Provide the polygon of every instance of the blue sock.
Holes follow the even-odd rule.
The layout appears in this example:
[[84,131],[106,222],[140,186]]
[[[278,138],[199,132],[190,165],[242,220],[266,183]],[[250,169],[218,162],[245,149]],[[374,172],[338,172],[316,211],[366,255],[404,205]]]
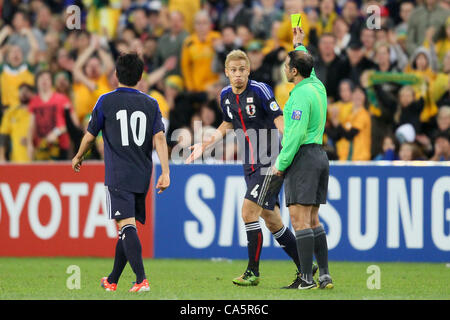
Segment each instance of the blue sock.
[[297,249],[296,238],[294,234],[292,233],[290,229],[285,226],[283,226],[280,230],[272,234],[283,249],[293,261],[296,265],[299,272],[301,272],[300,266],[300,262]]
[[120,277],[124,268],[125,268],[127,261],[127,259],[124,250],[121,237],[122,237],[121,231],[119,231],[119,235],[118,240],[116,245],[114,262],[113,269],[107,280],[108,280],[109,283],[115,283],[117,284]]
[[140,241],[138,237],[137,232],[136,226],[129,224],[122,227],[122,242],[125,254],[130,265],[133,271],[136,275],[136,283],[141,283],[146,277],[143,264],[142,255],[142,249]]

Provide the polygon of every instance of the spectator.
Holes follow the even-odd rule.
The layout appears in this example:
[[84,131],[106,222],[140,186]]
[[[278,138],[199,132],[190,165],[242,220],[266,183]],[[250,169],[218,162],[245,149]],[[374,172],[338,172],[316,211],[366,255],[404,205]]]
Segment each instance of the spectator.
[[249,27],[245,25],[238,25],[236,29],[237,36],[243,48],[247,48],[248,44],[254,40],[254,36]]
[[68,152],[70,144],[69,137],[67,133],[64,112],[65,107],[72,105],[68,97],[54,91],[52,87],[52,74],[47,70],[43,70],[36,75],[37,91],[38,94],[31,99],[29,105],[29,111],[33,114],[35,131],[34,134],[34,145],[37,151],[36,160],[66,160],[68,157]]
[[337,18],[334,22],[333,27],[333,32],[336,41],[335,52],[337,55],[341,55],[344,53],[350,42],[351,36],[349,32],[349,28],[346,22],[341,18]]
[[353,83],[349,80],[345,79],[339,83],[339,100],[334,103],[330,105],[329,109],[331,113],[336,113],[340,124],[344,124],[349,115],[351,114],[353,106],[352,98],[352,94],[354,87]]
[[423,45],[425,38],[426,32],[432,28],[436,31],[445,25],[446,20],[450,14],[450,10],[441,8],[438,4],[439,0],[424,0],[423,4],[413,10],[409,20],[414,22],[408,24],[407,37],[407,49],[409,54],[413,54],[417,48]]
[[176,74],[181,76],[181,70],[180,66],[182,46],[184,41],[188,35],[188,34],[184,28],[184,18],[182,14],[178,11],[174,11],[170,13],[169,24],[169,30],[163,35],[158,39],[157,46],[157,59],[160,63],[167,60],[170,57],[174,56],[177,58],[177,62],[176,67],[172,70],[168,72],[168,75]]
[[447,90],[442,95],[437,102],[437,105],[439,108],[443,106],[446,106],[450,105],[450,77],[448,77],[448,79]]
[[282,22],[280,27],[278,31],[278,37],[283,46],[286,45],[292,45],[293,34],[292,33],[292,27],[290,15],[301,13],[302,28],[305,34],[303,42],[305,46],[309,45],[309,37],[310,27],[308,17],[304,11],[303,4],[303,0],[283,0],[284,8],[284,14]]
[[80,30],[72,33],[74,36],[72,45],[72,50],[70,53],[71,57],[75,60],[79,57],[78,56],[88,48],[90,44],[90,33],[85,30]]
[[142,42],[140,39],[136,38],[131,41],[131,48],[126,48],[124,52],[129,52],[133,51],[137,53],[142,59],[144,63],[144,72],[150,73],[156,70],[161,65],[157,51],[158,49],[158,38],[151,36],[153,37],[149,37]]
[[394,136],[392,134],[388,134],[384,136],[382,144],[382,148],[383,152],[377,155],[373,160],[375,160],[380,161],[378,160],[390,161],[399,160],[399,158],[397,154],[398,147],[398,143]]
[[55,91],[64,95],[68,97],[70,97],[72,92],[71,89],[71,85],[70,78],[68,73],[64,71],[60,71],[55,74],[54,79],[55,86]]
[[283,17],[283,12],[276,7],[276,0],[261,0],[261,6],[256,4],[253,8],[253,16],[251,26],[252,33],[259,39],[266,40],[270,38],[272,33],[272,26],[275,21],[282,21]]
[[407,1],[400,3],[400,13],[399,13],[401,21],[395,28],[395,32],[402,48],[406,51],[406,40],[407,36],[408,24],[410,20],[410,17],[414,9],[414,3]]
[[416,139],[421,145],[428,156],[433,156],[433,142],[437,136],[441,135],[445,135],[450,136],[450,106],[442,106],[439,110],[436,120],[437,126],[428,134],[422,134],[417,136]]
[[285,56],[279,56],[279,52],[284,50],[283,48],[279,48],[266,55],[262,51],[262,46],[260,42],[255,40],[250,43],[247,48],[247,52],[251,65],[249,78],[259,82],[263,82],[267,84],[272,88],[273,88],[275,84],[273,80],[274,67],[281,65],[283,60],[285,60],[281,58]]
[[410,64],[405,68],[405,72],[415,75],[419,81],[414,87],[417,95],[423,95],[425,100],[425,105],[423,110],[421,114],[421,122],[426,123],[430,121],[437,113],[437,107],[435,102],[431,98],[431,94],[430,87],[431,83],[435,81],[436,75],[432,68],[433,62],[430,54],[428,50],[423,47],[419,47],[410,58]]
[[203,1],[199,0],[188,0],[190,1],[182,0],[163,0],[168,3],[167,8],[169,12],[177,11],[181,12],[185,20],[185,25],[186,29],[190,34],[194,32],[194,22],[196,13],[200,11],[202,6]]
[[109,84],[108,78],[115,68],[111,55],[100,45],[100,39],[96,36],[92,36],[90,45],[77,59],[74,66],[73,75],[74,82],[73,86],[75,111],[81,123],[85,116],[90,113],[99,96],[112,90]]
[[105,0],[101,1],[83,1],[86,11],[87,9],[86,26],[87,30],[91,33],[93,33],[110,38],[113,38],[116,34],[119,22],[120,14],[121,10],[119,1],[109,0]]
[[345,2],[345,3],[342,9],[341,15],[342,17],[349,27],[349,30],[351,37],[350,41],[352,42],[360,40],[361,29],[363,28],[364,22],[360,14],[357,2],[353,0],[349,0]]
[[361,41],[356,41],[350,43],[346,51],[346,55],[344,59],[342,77],[349,79],[358,86],[360,83],[360,78],[364,71],[368,70],[375,69],[376,65],[370,60],[365,57],[363,47]]
[[449,161],[450,159],[450,146],[449,135],[447,134],[440,134],[435,138],[434,147],[434,154],[430,159],[430,160],[435,161]]
[[397,111],[394,117],[395,122],[397,127],[407,123],[411,124],[414,128],[416,133],[421,133],[421,128],[420,115],[423,109],[424,105],[424,100],[421,96],[417,101],[415,98],[415,94],[414,89],[410,86],[403,86],[399,92],[399,102]]
[[269,39],[265,40],[263,49],[262,50],[265,55],[266,55],[275,50],[280,48],[281,47],[288,52],[292,50],[292,44],[288,44],[281,42],[279,38],[278,37],[278,32],[281,25],[281,21],[275,21],[272,25],[271,36]]
[[[171,139],[173,132],[178,129],[184,127],[189,126],[190,120],[194,113],[194,109],[192,105],[185,103],[184,95],[183,91],[184,87],[183,80],[180,76],[173,75],[166,78],[165,85],[164,96],[169,106],[169,124],[167,134],[168,139]],[[171,141],[168,142],[173,146]]]
[[450,131],[450,106],[444,106],[439,109],[439,111],[436,119],[437,121],[437,127],[431,137],[434,139],[439,135],[441,134],[445,134],[449,135]]
[[252,11],[244,5],[244,0],[227,0],[227,7],[222,13],[219,19],[219,30],[226,25],[231,24],[236,26],[241,25],[245,25],[250,28],[252,20]]
[[434,34],[434,30],[430,32],[426,41],[426,47],[430,47],[431,51],[435,54],[437,59],[438,69],[441,70],[443,66],[446,54],[450,52],[450,16],[446,19],[445,27],[445,31],[442,36],[438,38],[436,44],[434,44],[432,37]]
[[133,29],[135,33],[140,40],[144,40],[148,38],[152,33],[152,32],[149,21],[148,14],[147,10],[143,8],[138,8],[133,11],[131,18],[132,19],[131,26]]
[[[220,105],[220,93],[224,87],[224,82],[220,81],[217,82],[212,84],[208,87],[207,92],[207,102],[206,104],[209,109],[213,111],[215,115],[214,120],[210,125],[216,128],[222,123],[222,109]],[[200,114],[201,116],[201,111]]]
[[317,26],[318,30],[318,36],[319,36],[324,33],[332,33],[334,28],[333,27],[334,24],[338,17],[337,13],[335,11],[335,4],[334,0],[322,0],[320,3],[320,13],[318,22]]
[[399,67],[397,67],[397,62],[391,62],[391,57],[390,44],[381,42],[376,44],[374,55],[374,61],[377,65],[376,70],[380,72],[399,72],[403,69]]
[[[20,105],[16,107],[12,107],[8,108],[1,120],[0,131],[0,162],[4,162],[7,158],[12,162],[30,162],[33,158],[32,132],[33,128],[32,125],[33,121],[32,116],[28,110],[28,103],[34,94],[33,87],[28,84],[24,83],[19,86],[19,93]],[[11,142],[11,153],[8,157],[6,153],[6,139],[9,135]]]
[[1,97],[1,104],[6,107],[15,107],[20,104],[19,93],[19,87],[22,83],[26,83],[30,85],[34,85],[34,76],[33,71],[24,60],[22,49],[16,45],[11,45],[6,48],[6,63],[2,63],[0,58],[0,89],[2,94]]
[[[252,62],[252,78],[271,84],[281,108],[288,97],[293,85],[287,82],[280,62],[292,48],[292,32],[290,14],[300,12],[305,35],[304,44],[316,58],[315,70],[326,86],[329,99],[329,120],[337,117],[343,129],[353,111],[352,87],[361,85],[366,88],[367,107],[371,117],[371,156],[387,158],[383,142],[386,134],[400,128],[399,132],[410,132],[428,158],[435,156],[435,139],[446,126],[445,114],[450,102],[450,34],[449,1],[421,0],[416,7],[413,1],[299,0],[206,0],[113,0],[87,1],[80,5],[82,21],[81,29],[72,31],[66,28],[64,6],[61,1],[15,1],[5,1],[1,7],[0,32],[0,122],[3,111],[10,118],[9,112],[18,108],[20,103],[18,86],[25,82],[34,85],[34,71],[49,70],[53,78],[55,92],[68,97],[74,102],[76,118],[72,119],[74,112],[70,106],[65,111],[65,121],[73,146],[80,142],[75,132],[83,134],[83,126],[99,95],[114,89],[117,85],[113,62],[121,53],[135,51],[145,61],[145,72],[137,87],[143,92],[148,93],[157,99],[166,125],[170,131],[184,126],[191,136],[191,118],[203,120],[202,128],[209,128],[214,110],[216,122],[221,118],[216,91],[224,86],[223,66],[226,55],[233,49],[247,50]],[[381,10],[381,28],[373,30],[366,27],[368,5],[378,5]],[[37,149],[37,158],[59,158],[59,143],[52,147]],[[423,102],[423,109],[417,122],[417,110]],[[328,147],[333,147],[333,139],[328,136]],[[193,31],[194,15],[198,23]],[[386,137],[386,145],[393,144]],[[8,149],[5,157],[12,157]],[[118,20],[119,28],[113,27]]]
[[226,57],[231,50],[239,49],[243,49],[241,46],[241,40],[237,37],[234,25],[227,25],[222,28],[221,33],[221,37],[217,39],[214,43],[214,47],[216,54],[213,63],[212,69],[214,73],[220,74],[223,79],[226,79],[226,76],[223,74],[224,70],[224,65]]
[[413,142],[404,142],[400,145],[399,156],[399,160],[405,161],[424,160],[425,158],[423,154],[417,144]]
[[199,11],[195,17],[195,33],[185,39],[182,50],[181,67],[185,85],[187,90],[196,92],[205,91],[208,85],[215,82],[219,79],[219,75],[211,71],[211,68],[215,53],[213,43],[220,38],[220,34],[212,30],[211,20],[206,11]]
[[71,72],[73,69],[75,62],[66,48],[59,48],[57,52],[56,59],[59,71],[65,71],[69,73],[69,76],[71,80]]
[[39,29],[44,35],[48,32],[51,25],[52,19],[52,14],[50,8],[46,5],[42,3],[37,11],[36,16],[35,24],[37,29]]
[[[443,63],[442,70],[436,74],[436,78],[434,82],[432,82],[430,87],[431,99],[434,101],[436,101],[438,106],[446,105],[446,103],[439,102],[443,97],[445,92],[450,90],[450,84],[449,86],[450,76],[450,51],[448,51],[444,58]],[[450,99],[449,95],[447,99]]]
[[357,87],[353,90],[352,97],[352,111],[342,124],[339,123],[339,117],[336,113],[331,119],[331,127],[327,129],[327,134],[332,140],[336,142],[336,148],[339,159],[340,160],[366,161],[371,159],[371,121],[369,112],[365,109],[366,99],[365,91],[361,87]]
[[360,40],[363,46],[364,52],[366,58],[373,61],[375,54],[375,49],[376,37],[375,30],[373,29],[366,28],[361,29]]
[[335,38],[332,34],[326,33],[320,37],[319,44],[319,52],[318,56],[315,60],[314,67],[317,76],[323,83],[327,91],[327,97],[333,101],[338,99],[338,84],[342,78],[344,63],[340,57],[336,55],[335,50],[336,43]]
[[11,44],[18,45],[22,50],[22,52],[27,53],[33,50],[42,51],[46,52],[47,48],[45,43],[44,36],[40,30],[32,27],[31,19],[28,13],[22,10],[18,10],[14,15],[12,23],[13,29],[14,31],[8,36],[7,44]]

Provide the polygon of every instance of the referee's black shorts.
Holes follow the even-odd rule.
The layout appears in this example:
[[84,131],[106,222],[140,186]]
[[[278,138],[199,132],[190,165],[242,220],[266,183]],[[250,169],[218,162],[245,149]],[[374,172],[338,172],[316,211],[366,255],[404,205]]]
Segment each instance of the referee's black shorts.
[[316,205],[325,204],[327,199],[327,194],[329,174],[329,161],[326,153],[321,145],[317,144],[307,144],[301,146],[299,150],[295,156],[291,165],[285,172],[285,187],[286,207],[293,204],[310,205]]

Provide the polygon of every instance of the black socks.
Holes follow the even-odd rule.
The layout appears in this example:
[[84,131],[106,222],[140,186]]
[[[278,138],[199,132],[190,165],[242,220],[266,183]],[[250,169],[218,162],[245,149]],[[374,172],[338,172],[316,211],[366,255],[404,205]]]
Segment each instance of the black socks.
[[313,282],[312,269],[314,250],[314,234],[313,229],[309,228],[307,229],[299,230],[295,232],[298,253],[300,261],[301,268],[302,274],[302,279],[308,282]]
[[142,249],[140,241],[138,237],[137,232],[136,226],[129,224],[121,228],[122,234],[122,242],[123,250],[128,261],[133,271],[136,275],[136,283],[141,283],[146,277],[143,264],[142,253]]
[[124,268],[125,268],[127,261],[122,242],[122,233],[120,229],[118,234],[119,234],[116,246],[115,253],[114,264],[113,269],[107,280],[109,284],[110,283],[115,283],[117,284],[120,277]]
[[314,236],[314,252],[319,268],[320,276],[325,274],[329,274],[328,265],[328,250],[326,234],[324,229],[322,225],[321,225],[313,230]]

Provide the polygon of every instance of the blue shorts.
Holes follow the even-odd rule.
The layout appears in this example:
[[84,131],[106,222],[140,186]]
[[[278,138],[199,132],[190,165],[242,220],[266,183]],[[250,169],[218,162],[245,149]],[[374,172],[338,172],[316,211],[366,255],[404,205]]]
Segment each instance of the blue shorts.
[[128,218],[134,218],[141,223],[145,224],[146,217],[145,202],[146,197],[146,193],[135,193],[118,189],[117,188],[105,186],[106,198],[106,205],[108,213],[110,219],[120,220]]
[[261,207],[265,209],[274,210],[275,205],[280,206],[279,197],[279,193],[281,189],[283,182],[283,178],[278,176],[272,175],[271,171],[271,167],[263,167],[255,169],[255,171],[245,176],[245,180],[247,185],[247,191],[245,195],[245,199],[247,199],[257,204]]

